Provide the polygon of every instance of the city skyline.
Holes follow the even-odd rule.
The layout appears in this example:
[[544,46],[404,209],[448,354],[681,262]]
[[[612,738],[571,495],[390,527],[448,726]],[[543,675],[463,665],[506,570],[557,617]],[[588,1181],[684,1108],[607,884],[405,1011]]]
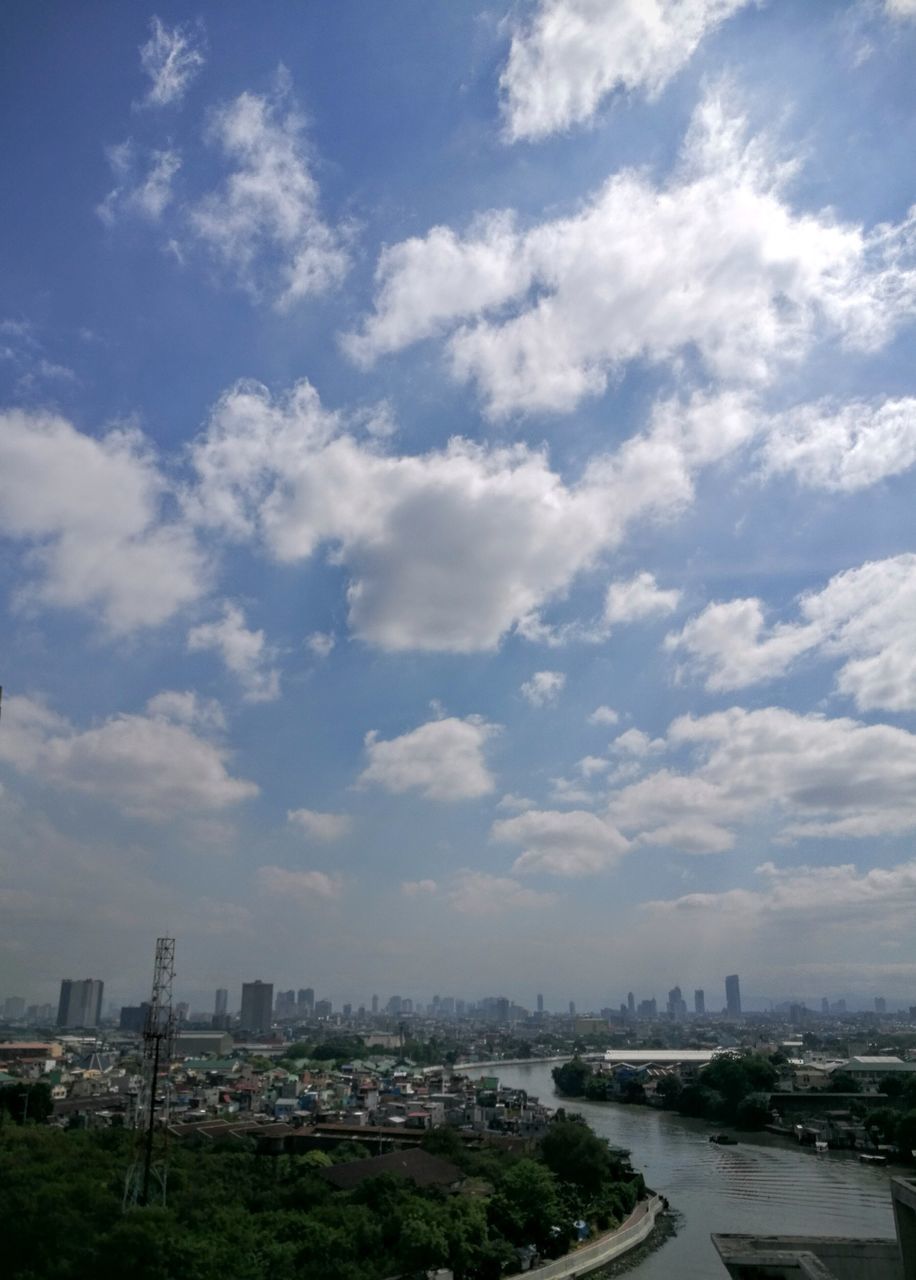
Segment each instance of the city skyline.
[[200,1008],[259,973],[285,991],[307,981],[338,1005],[389,992],[520,990],[554,1008],[602,1008],[618,985],[663,1009],[674,986],[718,1009],[722,974],[745,974],[744,1007],[785,998],[909,1005],[916,989],[916,544],[916,383],[912,355],[916,300],[916,113],[911,110],[916,13],[896,0],[727,0],[717,3],[455,0],[447,5],[331,5],[80,6],[11,0],[5,30],[0,161],[11,179],[0,215],[0,882],[0,991],[53,1003],[62,974],[101,974],[126,1005],[147,998],[147,958],[158,934],[181,938],[179,981]]

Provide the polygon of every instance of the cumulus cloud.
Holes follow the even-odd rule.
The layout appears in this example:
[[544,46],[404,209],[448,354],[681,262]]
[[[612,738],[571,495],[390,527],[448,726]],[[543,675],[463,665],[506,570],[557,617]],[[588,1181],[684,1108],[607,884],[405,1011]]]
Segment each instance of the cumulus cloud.
[[26,697],[14,696],[3,701],[3,732],[0,736],[0,760],[21,772],[48,784],[94,796],[134,816],[158,822],[199,812],[225,809],[259,793],[255,783],[231,776],[227,770],[228,750],[195,734],[190,727],[164,715],[161,704],[152,699],[148,715],[120,714],[82,731],[42,704]]
[[192,226],[233,277],[257,296],[269,294],[281,309],[328,289],[339,281],[349,266],[344,237],[322,219],[319,209],[319,190],[310,165],[302,118],[290,104],[283,83],[273,98],[246,92],[214,113],[209,136],[235,167],[221,187],[204,198],[191,212]]
[[611,745],[611,749],[614,753],[638,757],[644,757],[664,750],[666,745],[663,739],[651,739],[647,733],[636,728],[631,728],[618,735]]
[[861,873],[854,864],[818,866],[777,867],[773,862],[766,862],[755,870],[762,883],[761,889],[734,889],[720,893],[693,893],[671,900],[655,900],[644,905],[658,917],[738,917],[745,927],[759,927],[775,921],[809,919],[821,925],[837,925],[863,922],[886,926],[901,915],[911,919],[916,903],[916,860],[885,869],[877,867]]
[[885,11],[893,18],[899,19],[916,18],[916,0],[884,0]]
[[619,713],[613,709],[606,705],[601,705],[594,710],[588,717],[588,723],[594,725],[600,725],[604,726],[617,724],[619,720]]
[[726,19],[747,4],[749,0],[541,0],[533,16],[513,33],[508,60],[500,80],[507,137],[512,141],[541,138],[592,119],[602,101],[615,90],[642,92],[654,99],[691,58],[702,39]]
[[165,518],[163,509],[169,488],[140,432],[121,429],[97,438],[78,432],[64,417],[14,410],[0,414],[0,533],[30,546],[29,563],[37,572],[25,597],[51,606],[91,609],[113,633],[121,634],[162,623],[201,594],[207,578],[206,562],[186,524]]
[[777,839],[828,837],[870,837],[899,834],[916,828],[916,735],[889,725],[867,725],[851,719],[798,714],[775,706],[753,711],[736,707],[703,717],[682,716],[670,724],[666,739],[669,751],[686,751],[695,767],[683,773],[664,768],[611,793],[605,817],[635,842],[670,845],[686,852],[721,852],[733,843],[735,829],[756,821],[775,824]]
[[599,872],[613,866],[628,849],[629,841],[609,823],[592,813],[582,810],[564,812],[552,810],[533,810],[512,818],[499,820],[491,827],[491,837],[494,841],[524,846],[513,865],[515,873],[543,872],[561,876],[577,876]]
[[476,382],[492,417],[519,411],[571,411],[584,396],[602,394],[612,373],[635,358],[664,363],[690,349],[716,378],[763,384],[785,365],[800,360],[820,335],[861,350],[874,350],[887,341],[916,307],[916,275],[912,263],[916,212],[900,224],[873,228],[839,222],[831,212],[796,213],[784,190],[792,171],[761,139],[747,140],[745,121],[730,111],[722,92],[712,92],[698,107],[679,165],[666,183],[656,185],[644,171],[620,171],[574,213],[524,229],[511,211],[486,214],[461,235],[446,226],[385,248],[377,264],[375,310],[345,341],[346,351],[363,364],[425,338],[445,335],[451,371],[458,380]]
[[162,691],[147,701],[147,712],[153,716],[158,716],[179,723],[204,729],[221,730],[226,728],[225,716],[219,701],[211,698],[202,698],[193,691],[170,691]]
[[316,631],[306,638],[306,647],[317,657],[324,658],[329,656],[335,646],[336,641],[333,633]]
[[173,181],[181,166],[181,158],[178,152],[170,148],[151,150],[142,162],[133,143],[130,139],[107,150],[107,155],[116,184],[98,206],[96,212],[103,222],[111,227],[122,214],[133,214],[157,223],[173,198]]
[[189,27],[178,24],[172,28],[166,27],[156,15],[150,21],[150,39],[140,47],[141,66],[151,83],[145,102],[148,106],[164,106],[180,103],[192,81],[204,64],[205,60],[198,37]]
[[450,883],[447,893],[448,900],[453,909],[462,914],[477,916],[499,915],[507,911],[522,910],[540,910],[551,906],[557,901],[554,894],[537,892],[523,885],[511,877],[501,877],[479,871],[465,870],[458,873]]
[[302,830],[311,839],[326,842],[337,840],[348,834],[352,826],[352,820],[349,815],[316,811],[305,808],[288,811],[287,820]]
[[605,622],[610,626],[670,614],[677,608],[681,593],[675,589],[664,590],[659,588],[654,575],[647,572],[641,572],[628,581],[616,581],[609,586],[606,595],[604,614]]
[[488,446],[455,437],[445,448],[414,455],[389,452],[385,442],[348,433],[340,417],[324,409],[313,387],[302,381],[285,397],[274,400],[263,386],[243,382],[230,389],[215,407],[207,430],[191,449],[198,482],[187,498],[188,518],[235,539],[258,542],[276,559],[288,565],[309,558],[324,544],[348,571],[349,623],[358,637],[387,650],[420,649],[471,652],[496,648],[504,635],[565,594],[575,577],[620,543],[632,521],[677,513],[692,501],[694,475],[740,447],[754,432],[754,418],[742,396],[727,394],[658,403],[648,426],[612,452],[592,458],[578,481],[567,483],[550,467],[546,452],[524,446]]
[[849,493],[870,486],[887,477],[907,471],[916,463],[916,397],[872,401],[854,401],[842,404],[827,400],[799,406],[770,420],[766,440],[761,450],[762,469],[769,474],[792,474],[803,486]]
[[433,895],[437,892],[438,888],[437,882],[432,879],[420,879],[422,880],[404,881],[401,885],[401,891],[403,895],[409,898],[416,898]]
[[377,785],[394,794],[416,791],[428,799],[446,801],[476,798],[494,791],[495,782],[487,767],[484,752],[486,745],[499,728],[478,716],[463,718],[448,717],[429,722],[399,737],[388,740],[380,739],[374,730],[366,735],[365,742],[369,763],[360,778],[360,783]]
[[280,898],[295,905],[308,905],[317,899],[324,901],[339,898],[343,890],[343,882],[340,877],[317,870],[290,870],[274,865],[266,865],[258,868],[257,878],[260,891],[268,896]]
[[524,698],[534,707],[542,707],[556,703],[566,683],[566,677],[564,673],[553,671],[541,671],[534,673],[531,679],[523,683],[520,690]]
[[251,702],[275,701],[280,691],[280,672],[272,665],[277,655],[266,640],[264,631],[247,629],[244,611],[234,603],[228,601],[224,603],[222,616],[216,620],[195,626],[188,632],[187,643],[190,652],[211,650],[218,653],[226,667],[240,682],[245,700]]
[[859,710],[887,709],[897,711],[916,710],[916,555],[908,554],[868,563],[835,575],[822,590],[805,593],[797,600],[801,621],[768,623],[762,602],[757,597],[710,604],[680,631],[667,636],[666,647],[673,652],[685,652],[691,664],[706,675],[707,688],[718,691],[743,687],[780,676],[802,655],[814,654],[821,659],[845,659],[837,674],[837,690],[853,699]]

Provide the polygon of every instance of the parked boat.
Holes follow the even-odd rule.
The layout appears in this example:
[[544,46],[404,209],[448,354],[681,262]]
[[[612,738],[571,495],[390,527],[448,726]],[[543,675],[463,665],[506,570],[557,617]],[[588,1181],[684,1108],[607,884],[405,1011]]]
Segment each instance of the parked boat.
[[859,1163],[883,1166],[887,1164],[887,1157],[883,1155],[877,1154],[860,1153],[858,1157]]
[[826,1153],[829,1149],[827,1140],[816,1140],[815,1147],[816,1152],[821,1153]]
[[738,1140],[730,1135],[723,1133],[718,1133],[720,1134],[711,1135],[709,1141],[718,1145],[738,1145]]

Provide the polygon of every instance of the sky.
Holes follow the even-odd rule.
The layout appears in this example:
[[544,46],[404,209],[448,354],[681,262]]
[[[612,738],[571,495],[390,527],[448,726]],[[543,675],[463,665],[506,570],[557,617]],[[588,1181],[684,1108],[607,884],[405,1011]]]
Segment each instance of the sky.
[[11,0],[2,11],[0,270],[0,994],[53,1000],[61,977],[102,977],[111,1000],[139,1000],[149,985],[155,936],[176,936],[177,994],[206,1009],[215,989],[258,977],[357,1004],[371,997],[504,994],[525,1005],[594,1007],[704,986],[710,1009],[724,1002],[724,975],[739,971],[746,1004],[826,995],[916,1003],[916,485],[915,0],[454,0],[450,3],[73,4]]

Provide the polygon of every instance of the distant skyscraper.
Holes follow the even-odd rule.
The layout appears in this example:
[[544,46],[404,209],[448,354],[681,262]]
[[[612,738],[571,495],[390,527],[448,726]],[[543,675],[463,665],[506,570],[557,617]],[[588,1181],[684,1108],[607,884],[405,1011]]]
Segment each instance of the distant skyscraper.
[[696,1015],[701,1016],[705,1015],[705,994],[703,989],[695,989],[694,994],[694,1010]]
[[631,1016],[635,1015],[636,1010],[636,1006],[634,993],[630,991],[627,996],[627,1010],[629,1015]]
[[104,983],[94,979],[78,980],[64,979],[61,983],[57,1017],[57,1026],[63,1028],[94,1028],[100,1024]]
[[739,975],[734,974],[726,977],[725,982],[727,1014],[731,1017],[740,1017],[742,1011],[741,1006],[739,979]]
[[537,1001],[537,1011],[539,1014],[544,1012],[544,998],[542,994],[538,994],[536,999]]
[[876,997],[874,1002],[875,1006],[875,1012],[880,1015],[886,1014],[886,999],[882,997]]
[[569,1016],[575,1016],[576,1011],[576,1007],[575,1002],[571,1000],[569,1003]]
[[314,1012],[315,996],[314,989],[310,988],[298,989],[297,998],[297,1011],[301,1017]]
[[4,1019],[11,1021],[22,1018],[25,1012],[26,1006],[25,998],[13,996],[6,998],[4,1005]]
[[683,999],[681,990],[679,986],[676,986],[668,992],[667,1010],[672,1019],[677,1020],[683,1019],[686,1014],[686,1003]]
[[829,1014],[830,1008],[829,1001],[827,997],[823,997],[821,1001],[821,1010],[822,1014]]
[[214,1015],[218,1017],[225,1017],[228,1012],[228,989],[221,988],[216,990],[214,1008]]
[[327,1018],[331,1016],[332,1012],[332,1001],[324,999],[315,1002],[314,1011],[316,1017],[321,1018]]
[[373,994],[371,1000],[371,1010],[373,1015],[377,1015],[379,1008],[379,997],[377,994]]
[[256,1034],[264,1034],[270,1030],[272,1023],[273,997],[273,984],[257,980],[253,982],[244,983],[242,987],[241,1020],[242,1028]]

